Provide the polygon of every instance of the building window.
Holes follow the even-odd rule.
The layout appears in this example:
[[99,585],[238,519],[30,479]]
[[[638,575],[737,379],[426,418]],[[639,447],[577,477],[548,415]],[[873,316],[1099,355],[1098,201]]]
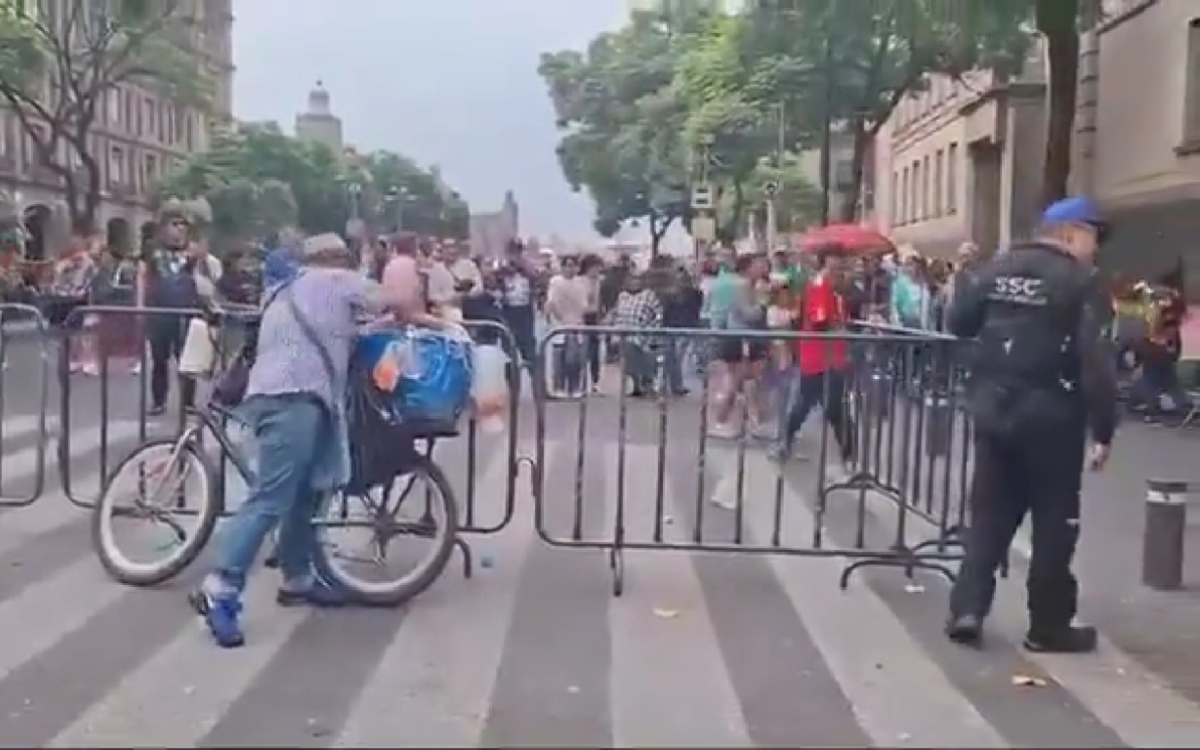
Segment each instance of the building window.
[[924,216],[925,208],[924,201],[924,197],[921,190],[922,180],[921,162],[918,160],[913,163],[912,172],[912,193],[913,197],[912,208],[912,219],[919,222]]
[[927,155],[923,160],[922,165],[922,182],[921,186],[923,209],[922,219],[926,219],[931,218],[933,214],[933,203],[931,189],[931,178],[930,159]]
[[125,171],[126,178],[125,182],[134,190],[140,190],[141,186],[139,179],[139,170],[136,152],[131,148],[127,153],[127,157]]
[[119,90],[119,95],[122,102],[122,108],[124,112],[123,125],[122,129],[126,132],[131,132],[135,123],[133,98],[128,91],[123,90]]
[[939,217],[944,215],[944,151],[938,150],[935,157],[933,195],[933,205],[932,209],[935,217]]
[[144,135],[151,139],[157,139],[158,135],[158,130],[156,118],[156,110],[153,99],[146,97],[143,100]]
[[121,121],[121,95],[119,89],[111,89],[106,93],[107,115],[108,124],[114,126],[119,125]]
[[109,156],[108,173],[110,185],[119,185],[124,183],[124,178],[125,156],[123,150],[119,147],[113,147],[110,151]]
[[948,146],[946,173],[946,213],[952,215],[957,212],[958,194],[957,180],[959,167],[958,152],[958,143],[953,143]]
[[891,176],[891,184],[889,200],[889,223],[898,224],[902,221],[899,212],[899,173],[893,172]]
[[1188,144],[1200,142],[1200,18],[1190,20],[1188,28],[1187,53],[1187,61],[1185,71],[1185,119],[1183,127],[1183,141]]
[[901,196],[900,202],[899,223],[903,225],[908,222],[909,214],[909,194],[908,190],[909,184],[909,170],[906,166],[902,171],[900,192]]

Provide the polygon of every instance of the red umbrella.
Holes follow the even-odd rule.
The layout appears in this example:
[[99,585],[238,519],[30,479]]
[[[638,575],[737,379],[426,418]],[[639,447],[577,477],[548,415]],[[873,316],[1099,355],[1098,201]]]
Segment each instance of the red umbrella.
[[833,224],[811,230],[804,235],[801,241],[801,250],[807,252],[829,247],[837,247],[847,254],[858,255],[893,252],[895,248],[891,240],[876,230],[862,225],[845,223],[841,224]]

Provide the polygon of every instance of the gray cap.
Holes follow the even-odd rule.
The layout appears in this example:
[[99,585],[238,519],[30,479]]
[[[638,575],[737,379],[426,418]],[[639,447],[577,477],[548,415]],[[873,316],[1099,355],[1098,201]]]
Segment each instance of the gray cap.
[[341,237],[334,233],[324,233],[306,239],[301,247],[301,257],[310,258],[318,255],[339,252],[348,252],[348,247]]

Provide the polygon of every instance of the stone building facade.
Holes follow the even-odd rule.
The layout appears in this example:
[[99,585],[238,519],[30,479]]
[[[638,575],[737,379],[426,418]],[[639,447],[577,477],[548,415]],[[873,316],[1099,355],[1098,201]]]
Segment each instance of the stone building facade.
[[[102,199],[98,224],[113,238],[135,239],[139,230],[151,217],[149,205],[156,180],[177,162],[206,147],[212,129],[232,119],[233,52],[231,0],[180,0],[195,19],[193,42],[197,68],[212,78],[213,97],[211,110],[204,112],[175,103],[154,87],[125,84],[107,92],[99,108],[89,151],[102,165]],[[18,207],[36,239],[45,234],[45,228],[63,217],[61,184],[39,160],[30,138],[11,111],[0,105],[0,187]],[[44,252],[39,238],[32,250],[34,256]],[[47,0],[64,5],[71,0]],[[69,154],[61,155],[69,163]]]

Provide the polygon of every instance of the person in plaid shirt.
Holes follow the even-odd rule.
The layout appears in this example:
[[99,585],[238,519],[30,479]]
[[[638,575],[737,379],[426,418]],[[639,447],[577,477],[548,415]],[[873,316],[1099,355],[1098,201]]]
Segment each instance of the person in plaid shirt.
[[[610,315],[610,324],[616,327],[649,331],[662,328],[664,310],[661,300],[644,275],[632,274],[627,278],[626,289],[619,296],[616,305]],[[630,395],[637,397],[646,395],[652,388],[656,369],[654,355],[655,337],[647,332],[624,336],[621,343],[621,350],[626,372],[634,383]]]

